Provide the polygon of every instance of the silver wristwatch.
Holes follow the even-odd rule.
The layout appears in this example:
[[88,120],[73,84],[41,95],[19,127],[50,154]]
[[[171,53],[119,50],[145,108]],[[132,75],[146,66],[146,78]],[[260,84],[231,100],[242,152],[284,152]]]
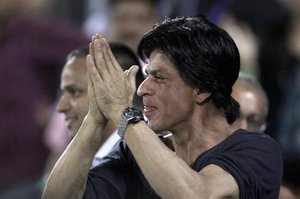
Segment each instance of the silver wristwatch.
[[137,109],[133,107],[127,107],[123,112],[121,118],[120,124],[118,129],[117,132],[118,134],[121,138],[122,139],[124,138],[124,134],[127,126],[131,123],[136,123],[141,120],[144,120],[143,112],[138,109]]

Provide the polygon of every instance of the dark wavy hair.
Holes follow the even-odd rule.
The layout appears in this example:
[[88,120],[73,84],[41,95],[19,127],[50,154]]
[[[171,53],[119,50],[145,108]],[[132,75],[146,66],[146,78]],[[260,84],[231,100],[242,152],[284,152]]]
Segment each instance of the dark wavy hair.
[[144,62],[146,61],[154,50],[159,50],[168,57],[175,66],[179,72],[184,81],[203,92],[207,92],[211,93],[209,98],[215,105],[218,109],[222,110],[229,124],[232,124],[239,116],[239,103],[231,97],[232,87],[238,76],[240,68],[240,58],[237,46],[227,32],[210,22],[203,16],[197,16],[195,17],[185,17],[167,18],[163,21],[155,25],[152,30],[145,34],[141,39],[138,46],[138,54]]

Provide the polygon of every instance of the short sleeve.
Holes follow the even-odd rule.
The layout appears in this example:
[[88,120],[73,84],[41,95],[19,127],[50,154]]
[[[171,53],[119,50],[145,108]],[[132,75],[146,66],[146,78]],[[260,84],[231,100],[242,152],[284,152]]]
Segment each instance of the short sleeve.
[[278,195],[283,173],[283,163],[281,150],[276,142],[268,135],[260,133],[256,133],[239,130],[231,135],[225,140],[213,148],[207,151],[197,158],[195,166],[193,165],[194,169],[198,171],[210,164],[214,164],[219,166],[232,175],[236,181],[239,187],[240,199],[269,199],[277,198]]
[[227,171],[234,177],[238,184],[240,192],[240,198],[266,199],[277,198],[278,196],[278,191],[281,183],[283,166],[282,161],[282,154],[277,144],[268,136],[264,134],[245,132],[246,136],[236,136],[231,144],[225,145],[223,147],[209,162],[211,164],[215,164]]

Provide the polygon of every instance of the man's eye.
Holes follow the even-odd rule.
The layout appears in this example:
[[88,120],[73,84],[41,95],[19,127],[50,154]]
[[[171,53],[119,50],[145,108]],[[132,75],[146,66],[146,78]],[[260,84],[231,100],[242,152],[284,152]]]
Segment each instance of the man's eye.
[[248,117],[247,115],[247,120],[249,123],[253,123],[260,124],[264,123],[264,121],[260,116],[256,115],[249,115]]
[[165,79],[161,76],[157,76],[159,75],[153,77],[157,80],[161,80]]
[[265,120],[261,117],[257,115],[251,115],[247,116],[247,118],[248,126],[249,130],[259,132],[263,132],[265,128],[266,124],[265,126]]
[[76,97],[80,96],[82,92],[79,90],[70,90],[70,92],[72,96]]

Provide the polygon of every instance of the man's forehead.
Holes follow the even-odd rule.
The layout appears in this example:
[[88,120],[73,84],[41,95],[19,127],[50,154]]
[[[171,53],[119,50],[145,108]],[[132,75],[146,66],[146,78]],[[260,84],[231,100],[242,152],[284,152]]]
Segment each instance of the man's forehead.
[[152,66],[153,65],[159,65],[157,64],[162,65],[162,64],[165,65],[172,65],[172,64],[168,56],[165,55],[165,54],[158,50],[154,50],[150,55],[148,62],[148,65]]
[[146,73],[153,72],[168,72],[175,70],[177,71],[176,67],[173,65],[169,58],[169,57],[157,50],[154,50],[150,55],[150,57],[148,61],[148,65],[145,66],[145,71]]
[[87,69],[85,65],[86,59],[85,57],[74,57],[70,59],[65,63],[65,64],[63,68],[62,74],[63,73],[69,72],[68,73],[72,72],[76,72],[76,73],[78,72],[84,74],[86,73]]
[[87,74],[83,72],[77,71],[70,69],[71,70],[67,70],[62,73],[60,87],[63,88],[70,87],[68,88],[75,87],[87,87]]

